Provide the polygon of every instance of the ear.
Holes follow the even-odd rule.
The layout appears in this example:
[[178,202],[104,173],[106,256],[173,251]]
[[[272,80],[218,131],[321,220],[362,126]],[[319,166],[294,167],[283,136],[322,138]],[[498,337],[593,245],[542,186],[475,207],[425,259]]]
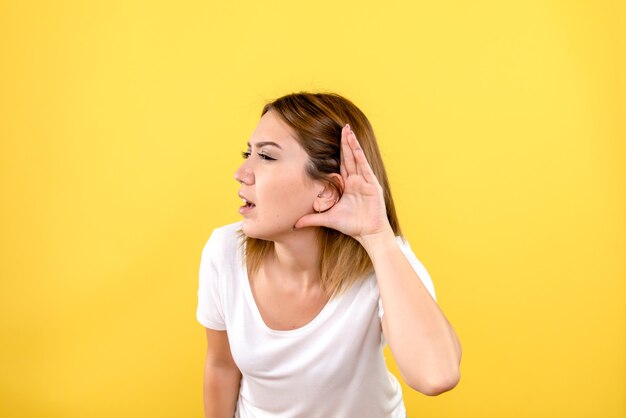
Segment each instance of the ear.
[[328,210],[334,206],[340,199],[343,193],[344,187],[344,181],[342,176],[337,173],[331,173],[324,182],[320,182],[323,189],[319,192],[314,201],[314,210],[317,212],[323,212]]

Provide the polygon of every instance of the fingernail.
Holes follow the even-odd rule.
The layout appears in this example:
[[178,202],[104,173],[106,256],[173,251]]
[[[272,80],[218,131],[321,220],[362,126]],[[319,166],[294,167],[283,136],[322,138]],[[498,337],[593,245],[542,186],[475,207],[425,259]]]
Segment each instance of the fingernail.
[[349,124],[346,124],[346,126],[350,131],[351,129]]

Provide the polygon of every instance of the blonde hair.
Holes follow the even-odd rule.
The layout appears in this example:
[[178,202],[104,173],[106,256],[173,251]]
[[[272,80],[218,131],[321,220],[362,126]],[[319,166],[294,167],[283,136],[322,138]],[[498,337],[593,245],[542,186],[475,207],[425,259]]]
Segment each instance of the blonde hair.
[[[388,180],[373,129],[365,115],[349,100],[335,93],[317,93],[302,92],[286,95],[266,104],[263,108],[261,116],[271,110],[293,129],[296,139],[310,157],[305,171],[312,179],[325,181],[341,195],[341,185],[329,174],[340,173],[340,144],[342,128],[348,123],[358,139],[367,159],[383,190],[388,220],[395,235],[401,235],[400,228]],[[330,295],[335,296],[347,289],[359,279],[363,278],[373,270],[372,263],[367,253],[360,243],[351,237],[333,229],[319,227],[318,240],[321,251],[321,262],[319,266],[319,275],[322,289]],[[257,272],[266,256],[273,250],[273,242],[249,237],[242,235],[245,251],[245,261],[250,275]]]

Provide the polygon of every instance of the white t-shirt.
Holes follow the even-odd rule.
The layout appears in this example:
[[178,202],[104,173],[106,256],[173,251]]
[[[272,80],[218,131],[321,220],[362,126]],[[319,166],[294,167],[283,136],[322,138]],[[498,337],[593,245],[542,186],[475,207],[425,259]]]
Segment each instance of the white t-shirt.
[[[203,249],[200,265],[197,316],[197,320],[206,327],[215,330],[227,330],[232,356],[242,374],[242,379],[235,417],[246,418],[356,418],[404,418],[406,414],[399,382],[387,369],[382,349],[384,344],[381,326],[383,310],[374,273],[356,283],[340,296],[331,299],[311,322],[295,330],[272,330],[264,323],[253,297],[245,266],[242,243],[238,234],[242,222],[238,222],[215,229]],[[398,244],[431,295],[435,298],[432,280],[424,267],[401,237],[397,237]]]

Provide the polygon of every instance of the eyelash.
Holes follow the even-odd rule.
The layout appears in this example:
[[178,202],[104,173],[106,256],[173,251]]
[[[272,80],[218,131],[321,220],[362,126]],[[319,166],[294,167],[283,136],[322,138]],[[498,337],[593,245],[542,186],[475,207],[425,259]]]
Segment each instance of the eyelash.
[[[261,159],[266,160],[273,161],[277,159],[273,158],[272,158],[263,153],[259,153],[257,154]],[[243,152],[241,154],[244,159],[248,159],[251,155],[251,152],[247,151]]]

